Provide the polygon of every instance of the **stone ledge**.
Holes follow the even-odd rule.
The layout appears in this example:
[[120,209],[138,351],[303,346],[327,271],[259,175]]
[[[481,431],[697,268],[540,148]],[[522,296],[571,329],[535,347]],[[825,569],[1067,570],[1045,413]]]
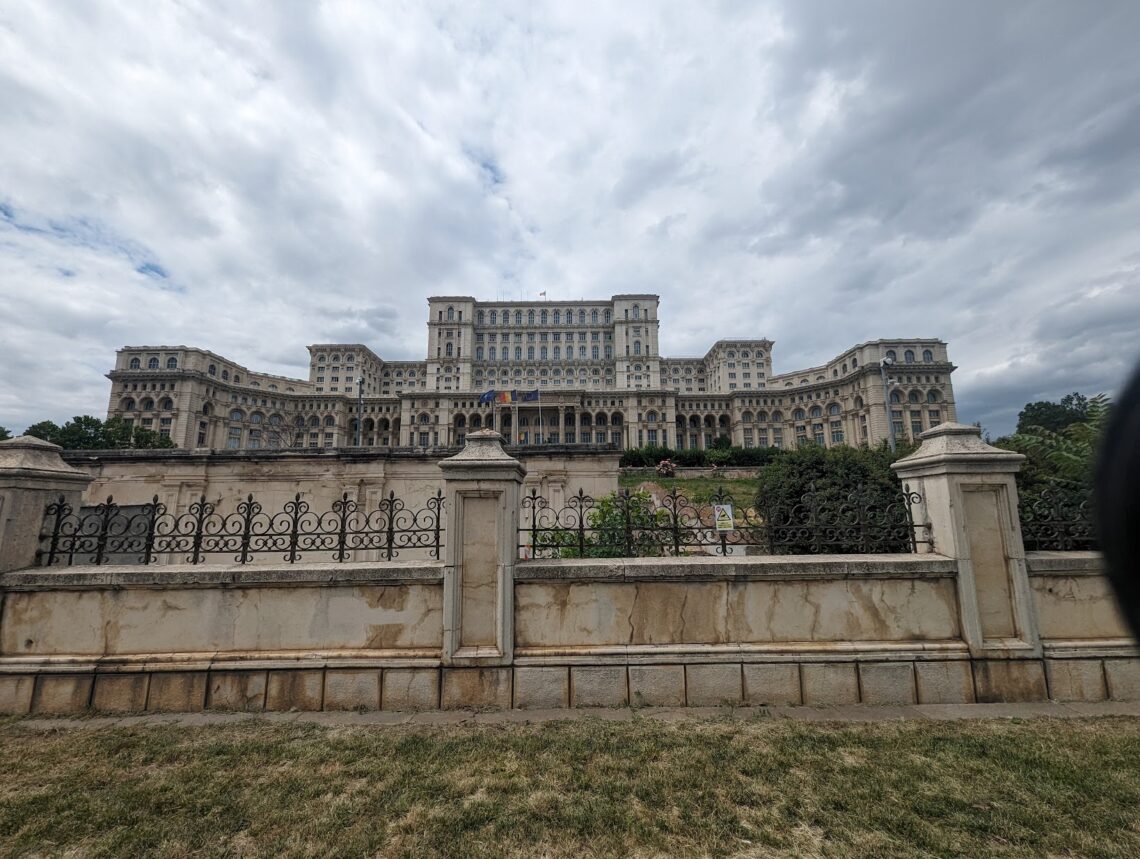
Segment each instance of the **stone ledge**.
[[1095,551],[1037,551],[1025,553],[1027,571],[1030,576],[1044,576],[1052,574],[1063,574],[1069,576],[1102,576],[1106,574],[1102,553]]
[[236,587],[394,585],[409,584],[442,585],[444,565],[440,562],[393,561],[380,564],[375,562],[349,563],[299,563],[295,565],[181,564],[155,564],[148,566],[119,565],[29,568],[0,575],[0,591],[143,588],[163,587],[178,588],[232,586]]
[[957,575],[957,561],[940,555],[892,554],[866,555],[796,555],[727,557],[701,556],[654,558],[535,560],[521,562],[516,566],[515,582],[573,581],[596,582],[793,580],[806,579],[839,580],[857,578],[951,578]]

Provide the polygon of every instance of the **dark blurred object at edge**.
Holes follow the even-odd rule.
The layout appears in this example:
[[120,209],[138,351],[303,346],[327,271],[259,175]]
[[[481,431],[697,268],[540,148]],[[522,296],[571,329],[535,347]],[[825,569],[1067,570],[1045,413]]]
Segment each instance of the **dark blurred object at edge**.
[[1114,406],[1105,435],[1097,468],[1095,491],[1095,506],[1100,539],[1109,574],[1123,612],[1127,618],[1135,635],[1140,639],[1140,367],[1138,367],[1120,398]]

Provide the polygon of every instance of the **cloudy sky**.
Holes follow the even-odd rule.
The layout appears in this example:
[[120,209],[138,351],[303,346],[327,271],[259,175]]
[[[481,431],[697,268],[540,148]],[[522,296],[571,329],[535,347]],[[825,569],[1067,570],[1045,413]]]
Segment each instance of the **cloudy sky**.
[[104,412],[115,349],[128,344],[200,345],[263,371],[304,375],[309,342],[361,341],[386,358],[424,358],[428,295],[569,299],[635,291],[660,293],[663,353],[698,356],[718,337],[771,337],[777,373],[821,362],[856,342],[883,337],[940,337],[949,342],[960,418],[1003,434],[1028,400],[1117,389],[1140,351],[1140,2],[699,2],[542,3],[62,2],[4,0],[0,15],[0,424],[16,431],[37,420]]

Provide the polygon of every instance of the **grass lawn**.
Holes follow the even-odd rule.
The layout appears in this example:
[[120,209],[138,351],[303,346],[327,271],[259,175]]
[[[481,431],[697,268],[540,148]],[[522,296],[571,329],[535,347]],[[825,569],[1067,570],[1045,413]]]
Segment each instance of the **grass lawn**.
[[624,474],[619,476],[619,488],[635,489],[643,483],[652,483],[667,491],[673,488],[693,501],[700,504],[708,503],[715,492],[722,488],[732,496],[734,505],[743,509],[754,504],[759,488],[758,478],[689,477],[683,478],[669,478],[655,476],[637,476]]
[[0,723],[0,856],[344,856],[458,856],[1039,857],[1140,857],[1140,719],[1056,720],[826,725],[768,719],[661,722],[640,716],[627,723],[596,720],[437,728],[328,726],[253,721],[206,727],[155,726],[32,731],[16,722]]

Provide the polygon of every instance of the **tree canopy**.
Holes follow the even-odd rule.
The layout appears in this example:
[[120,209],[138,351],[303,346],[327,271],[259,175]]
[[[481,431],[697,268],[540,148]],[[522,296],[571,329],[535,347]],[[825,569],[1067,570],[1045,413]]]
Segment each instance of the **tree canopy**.
[[90,415],[78,416],[60,426],[50,421],[42,421],[28,427],[24,434],[42,439],[58,445],[67,450],[97,450],[133,448],[140,449],[166,449],[176,447],[171,439],[152,430],[129,424],[120,417],[112,417],[105,421]]
[[1029,403],[1019,412],[1016,433],[1021,434],[1029,433],[1036,428],[1042,428],[1054,433],[1059,433],[1072,424],[1087,421],[1089,414],[1090,399],[1077,392],[1073,392],[1061,398],[1060,402],[1038,401]]

